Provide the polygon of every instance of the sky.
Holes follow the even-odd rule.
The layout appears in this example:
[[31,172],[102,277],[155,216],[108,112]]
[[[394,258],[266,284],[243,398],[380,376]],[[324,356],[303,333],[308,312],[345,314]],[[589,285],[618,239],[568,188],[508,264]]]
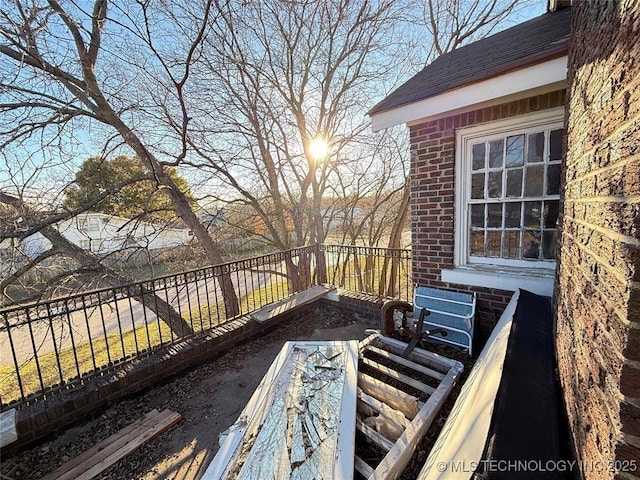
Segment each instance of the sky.
[[[34,193],[34,198],[50,200],[59,196],[60,187],[73,180],[74,169],[89,156],[101,153],[106,133],[103,128],[97,127],[88,128],[86,122],[64,138],[63,143],[51,143],[43,150],[42,139],[36,136],[16,148],[6,148],[0,155],[0,188],[14,190],[14,184],[29,185]],[[511,20],[500,25],[499,30],[544,13],[546,9],[546,2],[539,0],[522,9]],[[5,64],[0,73],[3,82],[7,81],[10,67]],[[156,144],[162,141],[160,133],[152,142]],[[120,53],[116,47],[111,53],[126,55],[126,50]],[[119,77],[113,73],[110,82],[117,82]],[[64,45],[60,43],[57,47],[62,54]],[[371,107],[381,99],[371,99]],[[412,71],[408,68],[404,74],[407,78]],[[118,142],[114,140],[110,146],[116,146]],[[171,39],[172,35],[166,35],[164,39]],[[0,57],[0,62],[8,61]],[[162,44],[157,48],[163,48]]]

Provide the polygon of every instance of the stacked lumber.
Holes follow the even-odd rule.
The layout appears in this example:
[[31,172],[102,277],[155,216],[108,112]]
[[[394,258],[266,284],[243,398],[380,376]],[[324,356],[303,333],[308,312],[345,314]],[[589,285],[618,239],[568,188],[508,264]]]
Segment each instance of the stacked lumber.
[[148,413],[140,420],[122,429],[80,455],[72,459],[47,476],[42,480],[88,480],[95,477],[112,465],[144,444],[170,428],[180,421],[182,416],[167,409],[160,412],[155,409]]
[[459,378],[463,368],[461,363],[418,348],[414,349],[407,359],[401,356],[406,347],[405,343],[374,333],[360,343],[360,364],[372,374],[358,373],[357,429],[366,441],[386,453],[381,461],[374,467],[359,457],[355,457],[355,468],[365,479],[394,480],[398,478],[409,462],[418,444],[427,431]]

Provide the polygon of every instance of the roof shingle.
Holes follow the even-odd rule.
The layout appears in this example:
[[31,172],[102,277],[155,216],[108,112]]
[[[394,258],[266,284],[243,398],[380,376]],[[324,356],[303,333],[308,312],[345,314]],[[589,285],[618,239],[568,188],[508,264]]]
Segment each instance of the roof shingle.
[[500,74],[564,55],[567,51],[571,20],[571,8],[564,8],[554,12],[550,12],[442,55],[402,85],[392,92],[369,111],[370,115],[395,108],[431,97],[462,86],[490,78]]

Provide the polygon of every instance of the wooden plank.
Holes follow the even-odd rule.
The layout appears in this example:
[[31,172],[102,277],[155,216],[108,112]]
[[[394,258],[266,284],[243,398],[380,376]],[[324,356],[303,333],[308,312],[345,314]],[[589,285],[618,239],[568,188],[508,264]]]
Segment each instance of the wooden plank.
[[385,417],[389,421],[400,424],[403,427],[409,426],[410,421],[403,415],[395,415],[391,416],[391,412],[398,412],[386,404],[358,389],[358,399],[380,415]]
[[[408,358],[416,363],[420,363],[431,366],[444,372],[446,372],[453,367],[459,362],[420,348],[415,348],[409,356]],[[398,354],[402,354],[406,348],[407,344],[398,340],[381,335],[377,338],[390,349],[391,352]]]
[[357,429],[367,437],[372,443],[386,452],[390,451],[393,447],[394,443],[383,436],[372,428],[357,419],[356,424]]
[[363,363],[383,373],[388,376],[427,394],[432,394],[436,389],[410,377],[409,376],[367,358],[362,358]]
[[165,410],[159,413],[155,409],[134,425],[125,428],[101,442],[45,477],[46,480],[90,480],[124,457],[138,448],[144,443],[156,437],[180,421],[182,417],[178,414],[169,410]]
[[363,373],[358,373],[358,384],[363,391],[368,394],[394,408],[402,412],[408,419],[413,419],[419,410],[419,403],[417,398],[411,395]]
[[236,425],[203,475],[205,479],[237,478],[237,480],[263,478],[311,478],[318,475],[323,478],[351,479],[354,473],[357,379],[358,341],[341,342],[287,342],[260,385],[261,394],[257,391],[243,411]]
[[429,368],[383,349],[371,345],[367,345],[366,349],[390,360],[424,374],[440,381],[445,378],[445,374]]
[[355,470],[359,472],[364,478],[368,478],[372,475],[374,471],[372,467],[367,464],[364,460],[357,456],[355,456],[355,460],[354,462],[355,466]]
[[267,320],[310,303],[322,297],[329,292],[337,290],[335,287],[329,287],[322,285],[317,285],[305,290],[294,294],[284,299],[264,307],[250,314],[251,318],[259,322],[263,322]]
[[410,460],[417,445],[428,429],[457,381],[462,370],[462,365],[458,362],[449,371],[442,382],[414,418],[401,437],[378,465],[373,474],[369,476],[369,480],[395,480],[399,477]]

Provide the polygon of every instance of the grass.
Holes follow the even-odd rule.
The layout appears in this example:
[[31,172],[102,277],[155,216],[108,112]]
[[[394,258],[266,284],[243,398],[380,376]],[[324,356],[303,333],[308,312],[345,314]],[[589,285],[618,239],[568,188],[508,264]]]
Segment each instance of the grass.
[[[149,331],[143,326],[124,332],[122,337],[117,333],[77,345],[75,351],[71,347],[61,350],[57,359],[54,351],[38,357],[38,363],[32,358],[19,366],[19,371],[25,396],[41,391],[41,386],[38,370],[39,363],[44,388],[55,386],[61,383],[60,377],[65,382],[136,354],[148,348],[160,345],[161,340],[165,342],[171,338],[171,333],[167,325],[162,323],[149,325]],[[0,394],[3,404],[20,398],[20,391],[14,365],[1,365],[0,370]]]

